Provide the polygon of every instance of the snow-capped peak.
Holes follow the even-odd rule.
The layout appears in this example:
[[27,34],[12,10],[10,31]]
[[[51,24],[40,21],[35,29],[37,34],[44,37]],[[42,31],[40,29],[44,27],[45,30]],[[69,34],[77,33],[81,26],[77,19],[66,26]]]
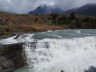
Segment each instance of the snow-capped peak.
[[51,6],[55,6],[55,4],[51,2],[52,3],[47,3],[47,5]]
[[45,7],[45,6],[51,9],[60,8],[58,6],[53,3],[46,3],[48,4],[43,4],[39,6],[41,7]]
[[49,4],[48,2],[47,4],[43,4],[39,6],[33,11],[29,12],[29,14],[35,14],[33,13],[41,14],[45,14],[58,13],[59,14],[63,12],[63,11],[59,6],[54,4],[55,3],[51,3]]

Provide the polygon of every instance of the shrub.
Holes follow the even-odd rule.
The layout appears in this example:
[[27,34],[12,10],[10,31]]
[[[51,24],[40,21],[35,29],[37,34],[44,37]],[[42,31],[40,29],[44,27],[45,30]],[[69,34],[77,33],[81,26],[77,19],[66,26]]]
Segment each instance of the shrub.
[[36,17],[34,21],[38,21],[38,17]]
[[73,12],[71,14],[70,12],[70,17],[73,21],[75,18],[75,13]]

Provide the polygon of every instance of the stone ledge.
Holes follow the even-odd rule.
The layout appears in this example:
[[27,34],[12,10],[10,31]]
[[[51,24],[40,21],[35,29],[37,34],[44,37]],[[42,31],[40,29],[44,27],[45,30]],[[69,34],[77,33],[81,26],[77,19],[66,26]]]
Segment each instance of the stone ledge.
[[16,44],[4,45],[0,46],[0,72],[13,72],[14,70],[24,66],[25,65],[25,61],[22,55],[23,51],[23,44],[22,43],[20,44]]

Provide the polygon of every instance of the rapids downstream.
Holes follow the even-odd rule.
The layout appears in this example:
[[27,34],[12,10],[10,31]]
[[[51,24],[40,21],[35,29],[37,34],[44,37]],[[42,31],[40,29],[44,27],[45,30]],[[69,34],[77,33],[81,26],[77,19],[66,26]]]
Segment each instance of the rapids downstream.
[[74,29],[74,30],[69,29],[67,30],[58,30],[52,31],[50,30],[46,32],[42,32],[34,33],[24,34],[20,36],[16,39],[13,39],[17,36],[15,36],[5,39],[1,39],[0,42],[1,45],[7,44],[20,43],[24,43],[23,48],[24,48],[24,52],[26,56],[26,60],[27,66],[21,68],[13,72],[61,72],[61,70],[64,70],[66,72],[84,72],[84,71],[89,69],[90,66],[92,66],[96,67],[96,30],[91,29],[85,30]]

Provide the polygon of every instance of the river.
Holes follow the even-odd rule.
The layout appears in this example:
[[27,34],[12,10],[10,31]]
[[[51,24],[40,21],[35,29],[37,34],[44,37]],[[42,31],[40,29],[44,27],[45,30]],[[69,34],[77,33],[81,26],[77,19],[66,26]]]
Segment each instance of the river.
[[92,66],[96,67],[96,29],[67,29],[65,30],[56,30],[54,31],[50,30],[46,32],[41,32],[33,33],[23,34],[16,39],[14,39],[16,36],[11,37],[6,39],[2,39],[0,40],[0,44],[5,44],[22,43],[26,43],[23,45],[25,56],[26,54],[27,61],[26,59],[27,66],[21,68],[13,72],[61,72],[61,70],[65,71],[66,72],[84,72],[84,71],[89,69],[90,66]]

